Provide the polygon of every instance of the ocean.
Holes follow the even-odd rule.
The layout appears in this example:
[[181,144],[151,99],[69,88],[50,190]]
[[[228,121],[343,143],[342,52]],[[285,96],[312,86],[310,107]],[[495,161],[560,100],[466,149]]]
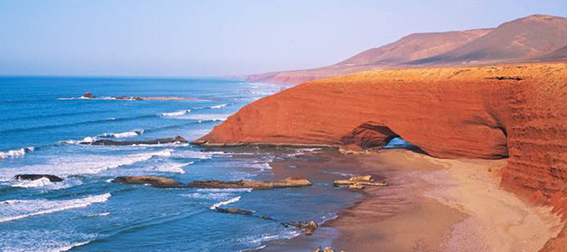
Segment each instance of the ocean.
[[[315,220],[319,224],[334,218],[341,209],[353,204],[360,195],[332,187],[327,180],[315,181],[313,187],[266,190],[234,189],[162,189],[141,185],[114,184],[109,181],[117,176],[154,175],[173,178],[185,183],[195,180],[215,179],[220,180],[266,180],[275,179],[270,162],[303,159],[325,154],[326,150],[315,148],[260,148],[252,147],[207,149],[189,144],[136,145],[130,146],[98,146],[80,143],[99,139],[122,140],[144,140],[181,136],[191,141],[205,134],[243,106],[260,98],[282,90],[282,86],[258,83],[248,83],[240,80],[199,78],[187,79],[116,78],[6,77],[0,77],[0,251],[242,251],[262,249],[270,242],[289,239],[301,235],[296,229],[283,226],[282,222]],[[18,181],[13,178],[18,174],[51,174],[64,178],[63,182],[50,182],[45,179],[33,181]],[[162,97],[183,97],[196,99],[173,101],[145,100],[118,100],[110,98],[117,96]],[[220,213],[210,208],[214,205],[251,210],[255,213],[251,216]],[[329,244],[331,240],[327,237],[315,241],[321,245]],[[94,99],[80,98],[88,90],[94,95]],[[274,221],[267,221],[259,216],[269,216]]]

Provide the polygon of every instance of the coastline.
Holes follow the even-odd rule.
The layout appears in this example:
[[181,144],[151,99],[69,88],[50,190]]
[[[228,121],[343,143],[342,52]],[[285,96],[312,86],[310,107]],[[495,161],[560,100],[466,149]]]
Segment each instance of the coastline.
[[[325,160],[303,167],[295,161],[271,162],[276,178],[290,175],[284,168],[290,165],[299,165],[302,169],[294,169],[293,174],[307,177],[318,176],[314,171],[321,169],[338,174],[346,172],[357,175],[370,174],[379,179],[385,178],[391,186],[385,187],[368,187],[361,191],[352,191],[361,195],[360,200],[351,206],[339,212],[337,217],[326,222],[322,226],[312,237],[302,235],[291,239],[268,242],[261,251],[281,251],[282,249],[296,251],[314,250],[318,246],[332,245],[335,249],[347,251],[373,251],[379,248],[382,251],[537,251],[542,248],[546,241],[556,236],[563,224],[558,216],[551,213],[551,208],[533,205],[511,193],[500,188],[500,169],[506,165],[507,160],[454,160],[438,159],[425,155],[402,149],[391,149],[369,154],[357,155],[336,154]],[[315,244],[325,238],[325,244]]]

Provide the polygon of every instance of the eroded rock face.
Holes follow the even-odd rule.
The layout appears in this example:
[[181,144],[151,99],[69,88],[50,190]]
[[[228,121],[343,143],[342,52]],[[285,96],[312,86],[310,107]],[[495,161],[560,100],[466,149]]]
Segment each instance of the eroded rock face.
[[506,188],[533,195],[542,201],[555,206],[557,210],[567,214],[567,200],[551,200],[551,198],[564,199],[567,194],[567,63],[542,64],[529,64],[460,68],[444,68],[388,70],[377,70],[309,82],[259,100],[243,108],[207,135],[194,142],[204,144],[302,144],[357,147],[361,149],[382,146],[392,137],[399,136],[415,145],[431,156],[442,158],[475,158],[492,159],[509,157],[509,164],[503,171],[502,183]]
[[19,180],[37,180],[42,178],[46,178],[49,179],[50,182],[59,182],[63,181],[63,179],[57,176],[48,174],[19,174],[15,176],[14,179]]
[[123,177],[118,177],[110,181],[114,183],[131,184],[146,184],[150,185],[154,187],[163,188],[174,188],[182,186],[178,181],[171,179],[163,177],[153,176],[121,176]]

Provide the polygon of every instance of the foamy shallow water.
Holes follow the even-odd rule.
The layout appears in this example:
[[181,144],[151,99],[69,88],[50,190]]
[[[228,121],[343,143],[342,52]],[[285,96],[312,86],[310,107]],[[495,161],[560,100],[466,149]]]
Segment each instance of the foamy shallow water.
[[[250,189],[158,189],[142,185],[125,185],[108,183],[115,176],[155,175],[173,178],[185,183],[194,180],[214,179],[227,180],[252,179],[275,179],[270,162],[290,158],[301,158],[306,154],[320,151],[320,149],[292,149],[260,150],[256,148],[216,150],[208,150],[187,144],[177,144],[126,146],[93,146],[85,144],[99,139],[126,140],[152,139],[179,136],[193,140],[205,134],[241,107],[259,97],[278,91],[280,87],[267,84],[252,84],[229,80],[197,79],[99,79],[77,78],[0,78],[1,125],[0,136],[0,251],[114,251],[118,248],[123,251],[240,251],[261,247],[268,241],[291,238],[300,234],[296,231],[282,226],[279,222],[315,219],[321,223],[348,201],[348,195],[319,183],[312,188],[257,191]],[[201,99],[197,101],[141,101],[102,99],[92,100],[78,98],[87,90],[100,97],[121,96],[187,96]],[[255,216],[226,215],[216,212],[213,207],[234,207],[251,210],[256,214],[270,216],[278,221],[269,222]],[[64,182],[51,182],[46,179],[31,181],[15,181],[13,176],[26,173],[52,174],[63,178]]]

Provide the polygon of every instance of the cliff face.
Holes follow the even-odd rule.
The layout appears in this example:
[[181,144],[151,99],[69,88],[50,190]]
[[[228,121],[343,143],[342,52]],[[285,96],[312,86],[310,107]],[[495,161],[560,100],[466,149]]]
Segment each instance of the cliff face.
[[[493,67],[378,70],[309,82],[257,101],[243,108],[196,142],[207,144],[297,144],[328,145],[351,149],[380,147],[397,135],[417,146],[430,155],[442,158],[498,158],[509,157],[508,166],[504,169],[502,182],[505,187],[531,196],[535,199],[554,206],[556,211],[567,213],[567,130],[567,63],[506,65]],[[567,243],[564,233],[562,241],[550,241],[548,247]]]

